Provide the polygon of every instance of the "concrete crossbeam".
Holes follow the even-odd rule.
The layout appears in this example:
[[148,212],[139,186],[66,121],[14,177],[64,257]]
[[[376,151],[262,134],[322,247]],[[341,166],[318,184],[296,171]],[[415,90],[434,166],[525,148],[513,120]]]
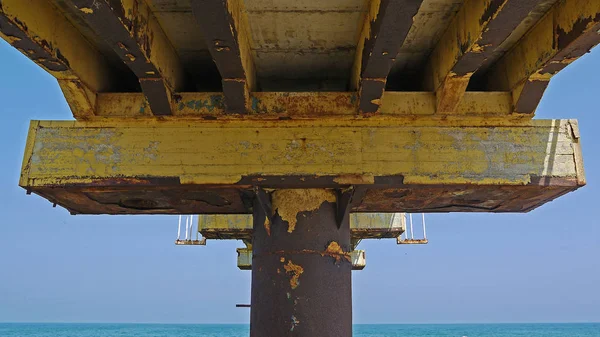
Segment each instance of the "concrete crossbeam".
[[[213,239],[234,239],[251,241],[252,237],[253,223],[253,218],[252,214],[207,214],[198,216],[198,230],[204,238]],[[350,228],[352,240],[359,240],[373,238],[396,238],[405,232],[406,224],[403,216],[399,221],[392,221],[393,213],[355,213],[350,215]]]
[[359,202],[352,206],[351,212],[438,212],[461,211],[496,212],[525,212],[585,184],[577,123],[573,120],[525,120],[511,124],[493,119],[463,120],[423,119],[415,121],[365,119],[359,120],[287,121],[171,121],[33,122],[29,133],[20,185],[76,213],[104,214],[205,214],[250,213],[253,185],[268,188],[329,188],[342,189],[355,185],[365,190]]
[[[171,110],[175,117],[211,119],[271,119],[292,118],[296,119],[333,118],[359,118],[356,113],[357,94],[353,92],[255,92],[251,94],[251,105],[245,114],[233,114],[225,108],[225,94],[214,92],[188,92],[186,93],[176,93]],[[436,109],[436,97],[434,92],[400,92],[388,91],[382,99],[378,114],[370,118],[392,118],[390,117],[436,115],[442,118],[451,116],[481,118],[480,116],[512,118],[511,92],[466,92],[458,106],[452,113],[445,113]],[[103,93],[98,96],[98,118],[152,118],[155,114],[142,93]]]

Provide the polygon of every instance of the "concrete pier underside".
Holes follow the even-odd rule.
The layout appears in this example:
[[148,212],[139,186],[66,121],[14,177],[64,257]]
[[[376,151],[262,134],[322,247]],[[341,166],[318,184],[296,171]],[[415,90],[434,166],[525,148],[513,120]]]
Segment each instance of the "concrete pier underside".
[[254,212],[253,257],[251,307],[251,337],[276,336],[304,336],[308,337],[335,336],[352,336],[351,264],[350,257],[351,250],[349,220],[338,224],[336,220],[336,195],[333,191],[324,189],[289,189],[272,192],[273,215],[269,221],[262,207],[255,201]]
[[349,213],[442,212],[527,212],[585,185],[579,129],[575,120],[533,120],[536,109],[552,77],[600,43],[600,0],[371,0],[294,0],[0,0],[0,37],[55,78],[76,121],[33,121],[29,132],[19,185],[74,214],[193,214],[239,216],[253,214],[254,226],[207,227],[202,232],[206,239],[239,239],[252,246],[252,291],[252,336],[351,336],[351,263],[346,257],[362,238],[390,237],[399,230],[348,225]]

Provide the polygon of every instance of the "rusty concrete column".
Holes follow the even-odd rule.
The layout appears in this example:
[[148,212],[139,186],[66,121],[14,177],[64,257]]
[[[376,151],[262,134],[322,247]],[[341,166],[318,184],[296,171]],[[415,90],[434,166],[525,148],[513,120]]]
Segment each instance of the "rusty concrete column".
[[290,336],[323,337],[328,336],[347,337],[352,335],[351,263],[349,251],[351,251],[349,222],[342,223],[339,227],[336,221],[336,195],[334,191],[323,189],[289,189],[276,191],[271,194],[273,218],[271,223],[257,200],[254,205],[254,221],[251,304],[251,337],[282,336]]

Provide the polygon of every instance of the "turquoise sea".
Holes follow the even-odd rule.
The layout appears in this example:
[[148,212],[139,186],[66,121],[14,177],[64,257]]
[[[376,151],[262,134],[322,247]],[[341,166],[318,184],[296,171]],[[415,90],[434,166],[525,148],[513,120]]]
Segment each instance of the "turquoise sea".
[[[132,324],[50,324],[0,323],[0,336],[5,337],[115,337],[119,336],[128,337],[243,337],[249,336],[249,325],[192,325]],[[588,324],[459,324],[437,325],[354,325],[354,337],[469,337],[600,337],[600,323]]]

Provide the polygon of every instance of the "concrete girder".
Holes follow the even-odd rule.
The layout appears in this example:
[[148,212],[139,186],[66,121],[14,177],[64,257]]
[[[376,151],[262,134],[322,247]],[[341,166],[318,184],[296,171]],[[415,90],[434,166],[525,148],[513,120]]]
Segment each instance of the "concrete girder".
[[142,89],[155,115],[171,115],[171,110],[172,93],[183,89],[185,81],[185,74],[176,51],[162,29],[158,21],[144,0],[122,0],[118,1],[100,0],[68,0],[78,11],[79,17],[83,20],[100,36],[107,41],[113,50],[138,78]]
[[600,1],[594,0],[570,0],[568,1],[558,1],[551,9],[518,43],[491,68],[487,76],[489,88],[493,90],[511,90],[514,112],[525,114],[533,114],[552,76],[583,55],[600,42]]
[[254,59],[251,51],[250,34],[243,0],[194,0],[191,4],[196,20],[204,35],[212,57],[216,64],[222,78],[222,85],[227,111],[242,114],[250,110],[250,93],[255,90],[256,82]]
[[386,80],[397,55],[411,27],[413,20],[423,0],[404,0],[400,1],[386,0],[370,1],[368,13],[365,17],[356,51],[355,58],[352,70],[350,84],[351,89],[358,90],[359,101],[358,108],[360,113],[376,113],[379,109],[386,84]]
[[84,37],[71,23],[67,21],[56,7],[46,0],[2,0],[0,4],[0,36],[18,50],[56,78],[75,118],[80,119],[89,119],[95,115],[97,94],[110,89],[114,80],[111,76],[112,72],[104,58]]
[[421,118],[417,121],[364,119],[360,120],[280,121],[138,121],[116,120],[100,122],[33,122],[28,137],[20,185],[76,213],[103,214],[201,214],[249,213],[248,193],[253,195],[252,187],[279,188],[329,188],[340,189],[356,186],[366,189],[365,195],[351,212],[439,212],[462,211],[493,212],[525,212],[585,184],[577,124],[575,120],[523,120],[518,124],[507,124],[501,120],[485,119],[446,120]]
[[428,80],[433,81],[429,86],[437,94],[437,111],[442,112],[451,112],[455,111],[467,88],[471,77],[496,51],[501,45],[528,16],[531,11],[546,0],[498,0],[494,1],[466,0],[450,24],[430,56],[426,69],[426,85]]
[[[253,217],[251,214],[207,214],[198,216],[198,230],[206,239],[229,240],[233,239],[242,240],[248,242],[252,241]],[[393,213],[353,213],[349,216],[351,236],[353,242],[359,241],[365,239],[395,238],[404,233],[406,226],[403,216],[400,222],[396,223],[392,222]]]

